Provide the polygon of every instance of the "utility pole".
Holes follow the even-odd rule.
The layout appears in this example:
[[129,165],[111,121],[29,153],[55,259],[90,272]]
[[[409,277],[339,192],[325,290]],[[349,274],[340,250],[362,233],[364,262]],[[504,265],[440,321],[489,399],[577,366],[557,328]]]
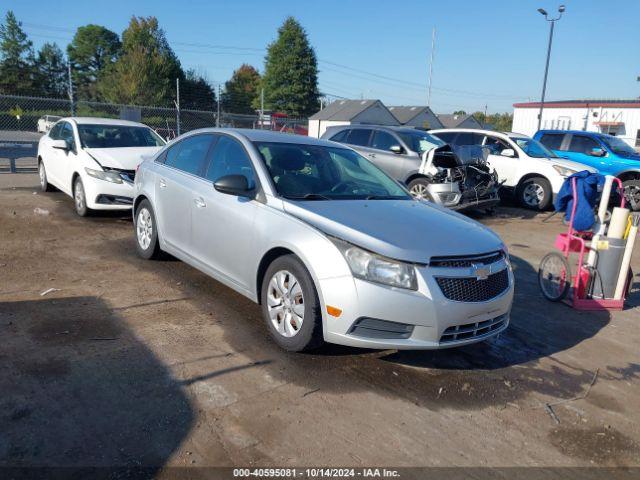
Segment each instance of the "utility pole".
[[429,70],[428,96],[428,106],[431,107],[431,103],[432,81],[433,67],[435,48],[436,29],[437,28],[433,27],[432,34],[432,43]]
[[221,90],[219,82],[217,87],[218,95],[217,108],[216,123],[216,127],[219,128],[220,126],[221,105]]
[[76,115],[76,111],[75,107],[73,87],[71,72],[71,63],[68,59],[67,65],[68,75],[68,93],[70,102],[71,110],[71,115],[72,117]]
[[176,130],[177,136],[180,136],[181,132],[180,113],[180,89],[179,78],[176,78],[176,99],[175,103],[176,107]]
[[541,127],[543,110],[546,92],[546,88],[548,73],[553,37],[555,24],[562,16],[565,11],[565,5],[560,5],[558,9],[559,14],[557,17],[549,19],[547,12],[543,8],[539,8],[538,12],[544,16],[546,21],[550,23],[550,29],[547,52],[546,62],[543,83],[538,120],[538,131]]

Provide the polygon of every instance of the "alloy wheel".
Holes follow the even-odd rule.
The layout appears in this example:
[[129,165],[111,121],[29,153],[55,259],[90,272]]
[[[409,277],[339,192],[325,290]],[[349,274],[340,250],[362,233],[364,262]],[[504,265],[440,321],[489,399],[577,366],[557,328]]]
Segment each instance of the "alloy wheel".
[[535,183],[531,183],[526,185],[523,191],[523,199],[525,203],[529,206],[533,207],[537,207],[542,201],[544,197],[544,188],[540,185]]
[[80,212],[85,208],[85,195],[82,183],[77,181],[74,196],[77,211]]
[[624,193],[625,199],[628,203],[629,207],[632,211],[636,211],[640,210],[640,185],[628,185],[624,187]]
[[153,231],[153,221],[150,213],[148,209],[143,207],[138,213],[136,225],[137,239],[140,246],[143,250],[147,250],[151,243]]
[[297,278],[291,272],[284,270],[280,270],[273,275],[268,285],[267,302],[267,306],[270,319],[273,326],[278,333],[285,337],[294,337],[300,330],[304,320],[304,312],[305,308],[304,299],[302,288]]
[[429,198],[426,186],[418,183],[413,186],[410,190],[411,195],[415,198],[421,200],[426,198],[427,199]]

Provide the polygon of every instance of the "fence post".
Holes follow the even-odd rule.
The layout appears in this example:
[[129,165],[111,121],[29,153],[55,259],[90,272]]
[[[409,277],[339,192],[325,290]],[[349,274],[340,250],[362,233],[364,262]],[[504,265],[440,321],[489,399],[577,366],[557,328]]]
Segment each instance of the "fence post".
[[180,136],[181,132],[180,115],[180,89],[179,78],[176,78],[176,103],[175,101],[176,109],[176,124],[177,136]]
[[76,111],[74,99],[73,85],[72,81],[71,70],[71,64],[69,60],[68,60],[67,64],[68,68],[68,95],[69,95],[71,115],[72,117],[76,115]]
[[218,93],[217,109],[216,122],[216,127],[220,128],[220,124],[221,104],[221,90],[219,82],[217,87]]

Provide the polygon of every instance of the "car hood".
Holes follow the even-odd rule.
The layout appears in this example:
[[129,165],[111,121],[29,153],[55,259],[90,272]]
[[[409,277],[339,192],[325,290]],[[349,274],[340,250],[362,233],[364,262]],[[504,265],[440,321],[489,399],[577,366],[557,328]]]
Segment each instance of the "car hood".
[[427,202],[408,200],[326,200],[324,201],[284,201],[284,208],[286,212],[315,227],[323,232],[389,258],[418,263],[427,263],[431,257],[481,254],[495,251],[501,248],[502,242],[496,234],[481,224],[459,214]]
[[104,167],[127,170],[135,170],[139,164],[147,158],[152,156],[159,151],[162,147],[127,147],[125,148],[85,148],[84,150],[95,159],[98,163]]

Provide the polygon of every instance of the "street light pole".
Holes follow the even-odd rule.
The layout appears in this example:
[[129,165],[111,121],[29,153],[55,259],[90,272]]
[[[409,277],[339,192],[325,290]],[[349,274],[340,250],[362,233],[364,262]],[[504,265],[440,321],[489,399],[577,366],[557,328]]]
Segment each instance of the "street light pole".
[[558,9],[559,15],[555,18],[549,18],[547,13],[543,8],[538,9],[538,12],[543,15],[550,24],[550,29],[547,53],[543,84],[540,106],[538,117],[538,130],[540,130],[546,92],[546,88],[550,58],[555,24],[562,16],[565,11],[565,6],[561,4]]

